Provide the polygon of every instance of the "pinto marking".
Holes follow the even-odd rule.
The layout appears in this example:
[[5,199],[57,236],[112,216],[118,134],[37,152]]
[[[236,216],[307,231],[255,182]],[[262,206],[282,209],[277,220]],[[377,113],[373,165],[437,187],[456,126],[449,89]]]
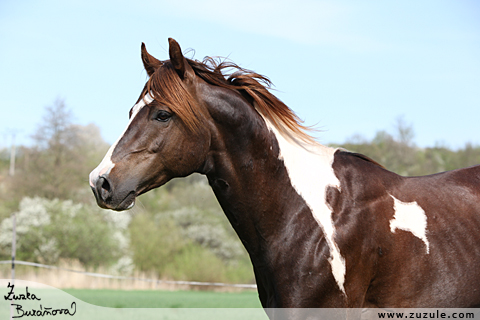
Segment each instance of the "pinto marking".
[[109,149],[100,164],[90,173],[89,178],[90,187],[94,188],[96,182],[100,176],[109,174],[111,170],[115,167],[115,163],[112,162],[111,159],[113,152],[118,143],[122,138],[135,117],[142,108],[152,102],[154,101],[150,94],[146,94],[144,98],[139,101],[138,103],[133,106],[132,110],[132,114],[126,127],[123,132],[117,140]]
[[412,202],[403,202],[390,195],[394,201],[394,209],[395,213],[393,219],[390,220],[390,229],[392,233],[395,233],[395,229],[399,229],[410,232],[416,237],[420,239],[424,242],[426,246],[426,251],[429,255],[429,242],[426,235],[427,227],[427,217],[424,210],[418,205],[416,201]]
[[284,162],[287,171],[292,185],[298,194],[303,198],[323,232],[330,250],[329,264],[331,265],[332,273],[341,291],[345,294],[345,290],[344,286],[346,270],[345,261],[341,254],[335,239],[336,230],[332,218],[332,209],[326,201],[326,193],[328,187],[335,187],[341,192],[340,183],[333,170],[332,166],[336,149],[331,148],[315,143],[310,143],[302,141],[291,135],[280,133],[270,120],[264,116],[259,112],[264,119],[270,131],[274,133],[279,145],[280,150],[278,158]]

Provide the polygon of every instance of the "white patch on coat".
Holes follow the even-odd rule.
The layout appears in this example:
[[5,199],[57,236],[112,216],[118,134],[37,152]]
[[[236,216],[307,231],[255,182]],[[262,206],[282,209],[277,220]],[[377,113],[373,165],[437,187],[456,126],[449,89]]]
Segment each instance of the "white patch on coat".
[[395,233],[395,229],[399,229],[410,232],[416,237],[420,239],[424,242],[426,246],[426,251],[429,255],[429,242],[426,235],[427,227],[427,217],[424,210],[418,205],[416,201],[412,202],[403,202],[390,195],[394,201],[394,209],[395,213],[393,219],[390,220],[390,229],[392,233]]
[[134,106],[132,109],[132,113],[128,124],[123,132],[117,140],[109,149],[100,164],[90,173],[89,178],[89,182],[91,187],[95,187],[95,183],[96,183],[100,176],[108,174],[114,167],[116,165],[111,161],[111,157],[115,148],[124,135],[130,125],[140,110],[146,105],[147,105],[153,101],[153,99],[150,94],[148,94],[136,104]]
[[265,117],[263,117],[268,127],[275,135],[280,148],[279,159],[283,160],[289,176],[292,185],[296,191],[304,200],[310,209],[314,218],[321,227],[330,250],[329,262],[331,266],[333,275],[341,291],[345,294],[344,284],[346,271],[345,260],[341,255],[338,246],[335,241],[335,227],[332,218],[332,210],[326,200],[327,187],[334,187],[340,190],[340,183],[334,173],[332,166],[336,149],[323,146],[317,143],[307,143],[286,134],[281,134],[271,122]]

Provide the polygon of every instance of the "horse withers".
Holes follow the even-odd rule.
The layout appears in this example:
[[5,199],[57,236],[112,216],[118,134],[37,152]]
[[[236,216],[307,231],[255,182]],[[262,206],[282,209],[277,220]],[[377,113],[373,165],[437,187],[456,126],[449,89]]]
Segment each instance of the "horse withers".
[[184,58],[177,41],[169,39],[169,60],[161,61],[150,55],[142,43],[142,60],[149,78],[136,103],[130,111],[130,120],[124,132],[109,150],[101,163],[90,175],[90,183],[99,207],[123,211],[134,206],[136,197],[150,190],[161,186],[174,177],[182,177],[198,172],[206,176],[223,210],[248,252],[253,266],[262,307],[270,308],[461,307],[480,306],[480,166],[420,177],[403,177],[387,170],[366,156],[320,145],[308,133],[295,114],[269,91],[270,82],[267,78],[228,62],[220,62],[207,58],[202,62]]

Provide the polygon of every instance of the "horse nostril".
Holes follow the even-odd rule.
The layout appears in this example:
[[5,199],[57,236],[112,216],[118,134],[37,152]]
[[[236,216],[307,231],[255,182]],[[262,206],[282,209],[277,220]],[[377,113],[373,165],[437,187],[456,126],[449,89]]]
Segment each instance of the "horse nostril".
[[110,192],[111,189],[110,184],[107,179],[103,178],[103,182],[101,188],[106,191],[109,192]]
[[106,177],[100,177],[97,182],[96,185],[97,190],[98,194],[103,201],[106,201],[110,194],[112,190],[111,186],[109,182]]

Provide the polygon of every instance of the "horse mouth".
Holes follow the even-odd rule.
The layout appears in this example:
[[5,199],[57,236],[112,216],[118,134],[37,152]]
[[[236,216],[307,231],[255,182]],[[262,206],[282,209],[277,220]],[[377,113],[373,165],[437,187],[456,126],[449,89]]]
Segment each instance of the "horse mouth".
[[136,193],[135,191],[132,191],[128,193],[128,194],[117,206],[110,208],[113,210],[118,211],[122,211],[131,209],[135,205]]
[[116,201],[110,197],[109,197],[105,199],[102,199],[101,195],[100,197],[94,187],[92,190],[96,198],[98,206],[104,209],[108,209],[116,211],[122,211],[131,209],[135,204],[136,197],[137,195],[135,191],[130,191],[120,202]]

